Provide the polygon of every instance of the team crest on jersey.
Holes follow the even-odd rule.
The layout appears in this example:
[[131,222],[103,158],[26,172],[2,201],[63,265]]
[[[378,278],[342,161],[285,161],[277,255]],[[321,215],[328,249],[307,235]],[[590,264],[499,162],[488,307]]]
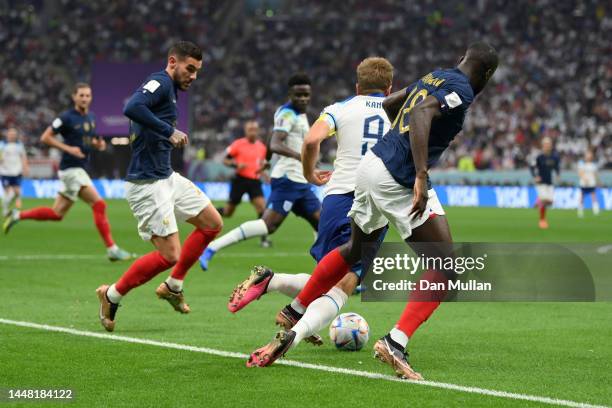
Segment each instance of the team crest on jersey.
[[83,127],[86,132],[89,132],[90,128],[90,124],[88,122],[84,122]]

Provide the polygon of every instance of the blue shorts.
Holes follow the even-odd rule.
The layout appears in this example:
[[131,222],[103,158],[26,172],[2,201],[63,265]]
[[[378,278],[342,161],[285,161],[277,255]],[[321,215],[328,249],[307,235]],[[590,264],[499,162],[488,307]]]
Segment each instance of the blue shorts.
[[587,195],[595,192],[596,190],[596,188],[594,187],[581,187],[581,191],[583,195]]
[[[319,223],[317,240],[311,248],[310,253],[313,258],[318,262],[329,252],[349,241],[351,234],[351,220],[347,215],[352,206],[354,198],[354,192],[342,194],[332,194],[325,197],[323,201]],[[350,268],[361,280],[362,274],[362,270],[361,263],[359,263]],[[387,231],[388,227],[386,227],[379,239],[379,243],[383,241]]]
[[21,183],[22,176],[20,175],[16,176],[1,176],[2,182],[3,187],[10,187],[8,186],[14,187],[12,186],[18,187],[22,184]]
[[312,186],[307,183],[297,183],[285,177],[281,178],[271,178],[271,192],[268,200],[267,207],[284,216],[291,212],[300,217],[307,218],[321,209],[321,203],[312,190]]

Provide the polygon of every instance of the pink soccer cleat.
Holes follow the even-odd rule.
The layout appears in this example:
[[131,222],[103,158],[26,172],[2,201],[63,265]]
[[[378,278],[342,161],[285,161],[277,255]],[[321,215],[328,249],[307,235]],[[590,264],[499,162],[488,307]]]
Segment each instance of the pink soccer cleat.
[[255,266],[251,271],[250,276],[244,281],[237,286],[236,286],[231,295],[227,307],[230,312],[235,313],[243,308],[253,301],[258,299],[266,292],[268,285],[274,274],[271,270],[264,266]]

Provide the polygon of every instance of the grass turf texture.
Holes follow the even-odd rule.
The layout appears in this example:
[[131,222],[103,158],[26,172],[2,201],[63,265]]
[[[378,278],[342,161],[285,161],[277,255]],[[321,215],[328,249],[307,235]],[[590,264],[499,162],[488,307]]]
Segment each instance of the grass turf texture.
[[[77,399],[68,406],[300,406],[335,406],[544,406],[542,404],[276,365],[266,369],[246,369],[240,359],[62,334],[0,324],[0,388],[32,388],[71,387]],[[612,303],[451,303],[442,305],[410,342],[411,361],[428,380],[612,406],[612,346]],[[207,273],[194,266],[186,280],[186,297],[194,312],[181,316],[153,295],[156,287],[168,274],[164,273],[126,296],[118,313],[115,334],[246,353],[267,342],[276,330],[272,317],[289,300],[280,294],[267,295],[234,316],[227,312],[226,303],[232,288],[247,275],[251,265],[264,263],[280,272],[311,272],[314,263],[306,252],[313,238],[307,223],[291,216],[272,238],[273,249],[261,249],[256,239],[232,247],[216,255]],[[3,289],[0,318],[11,319],[102,332],[97,317],[98,304],[94,291],[99,284],[114,282],[129,264],[108,262],[93,223],[90,209],[78,202],[62,223],[22,222],[7,237],[0,236],[0,279]],[[544,242],[609,242],[612,220],[610,213],[578,220],[573,211],[550,211],[550,230],[538,230],[536,210],[449,208],[448,216],[455,241]],[[337,352],[329,342],[317,350],[305,342],[287,355],[291,360],[390,374],[390,369],[371,357],[372,341],[390,330],[404,306],[400,303],[361,303],[353,296],[343,310],[361,313],[370,323],[371,341],[360,353]],[[150,244],[140,241],[136,232],[136,223],[124,201],[109,201],[108,211],[115,239],[124,248],[142,254],[151,250]],[[15,259],[21,255],[42,256],[61,254],[92,255],[100,258],[59,260]],[[244,204],[226,224],[225,231],[254,216],[251,206]],[[26,200],[25,208],[52,203],[47,200]],[[184,224],[181,231],[184,238],[191,228]],[[395,231],[386,240],[399,241]],[[42,406],[56,405],[45,401]]]

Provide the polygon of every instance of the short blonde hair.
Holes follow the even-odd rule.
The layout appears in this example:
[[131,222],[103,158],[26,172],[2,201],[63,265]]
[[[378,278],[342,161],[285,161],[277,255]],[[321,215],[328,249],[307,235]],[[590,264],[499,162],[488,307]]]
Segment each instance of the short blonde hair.
[[380,57],[368,57],[359,64],[357,68],[357,82],[361,91],[372,90],[385,90],[391,86],[393,79],[393,66],[387,59]]

